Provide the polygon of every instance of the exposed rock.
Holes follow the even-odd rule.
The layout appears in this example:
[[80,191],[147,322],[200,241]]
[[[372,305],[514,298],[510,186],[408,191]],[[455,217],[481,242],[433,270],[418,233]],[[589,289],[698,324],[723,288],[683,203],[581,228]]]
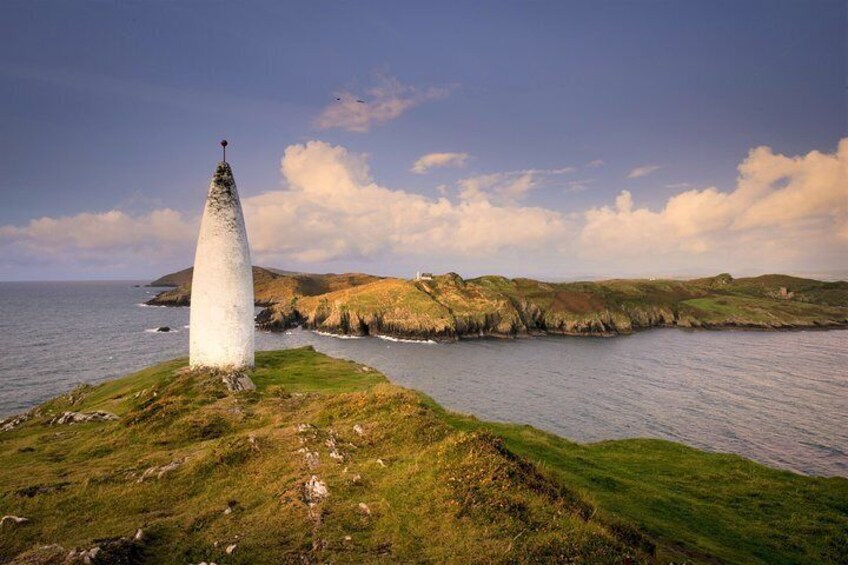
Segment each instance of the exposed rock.
[[307,466],[310,470],[314,470],[318,467],[320,463],[319,454],[310,450],[306,448],[301,448],[297,451],[303,454],[305,462]]
[[353,427],[354,432],[358,435],[360,436],[364,436],[365,432],[363,427],[359,424],[355,424]]
[[344,456],[339,450],[337,446],[336,438],[331,432],[329,438],[325,441],[325,445],[329,448],[329,454],[330,458],[339,461],[344,461]]
[[182,458],[161,466],[154,466],[147,469],[136,482],[141,483],[154,476],[158,479],[162,479],[167,474],[177,469],[185,463],[186,458]]
[[382,459],[378,458],[377,460],[376,458],[376,463],[382,467],[386,467],[386,465],[384,461]]
[[223,375],[222,379],[227,388],[231,392],[236,392],[253,391],[257,389],[251,378],[246,373],[240,372],[231,372]]
[[50,421],[50,425],[56,425],[73,424],[91,422],[112,421],[120,419],[116,415],[105,411],[79,412],[66,411]]
[[360,502],[358,505],[358,509],[362,512],[367,515],[371,515],[371,511],[368,505],[364,503]]
[[9,417],[5,419],[0,420],[0,430],[5,432],[14,430],[16,428],[27,421],[30,417],[30,413],[23,413],[25,414],[14,415]]
[[275,304],[264,309],[257,315],[255,320],[258,328],[267,331],[283,331],[297,326],[301,324],[303,320],[299,312],[290,304]]
[[329,491],[325,482],[321,481],[317,476],[313,475],[305,484],[304,496],[307,503],[311,506],[320,502],[329,496]]
[[4,526],[7,522],[11,524],[23,524],[29,522],[28,518],[11,515],[4,515],[0,521],[0,526]]
[[230,555],[234,552],[237,547],[237,544],[231,544],[225,549],[225,553],[228,555]]
[[143,535],[140,528],[133,537],[118,537],[93,540],[95,545],[87,549],[74,549],[68,553],[65,563],[82,563],[88,565],[128,565],[140,562],[144,556]]

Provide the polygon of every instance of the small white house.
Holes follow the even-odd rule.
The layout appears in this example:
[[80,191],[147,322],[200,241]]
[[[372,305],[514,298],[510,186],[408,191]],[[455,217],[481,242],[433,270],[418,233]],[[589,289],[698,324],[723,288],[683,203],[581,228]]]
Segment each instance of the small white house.
[[419,271],[416,274],[416,281],[428,281],[433,280],[434,277],[432,273],[425,272],[423,273]]

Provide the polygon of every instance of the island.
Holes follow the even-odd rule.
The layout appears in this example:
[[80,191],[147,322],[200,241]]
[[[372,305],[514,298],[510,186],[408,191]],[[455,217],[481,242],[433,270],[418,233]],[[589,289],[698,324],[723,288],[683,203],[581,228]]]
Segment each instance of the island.
[[[255,304],[264,308],[256,318],[259,328],[277,332],[296,326],[337,334],[362,336],[379,335],[408,339],[447,341],[479,337],[516,337],[546,334],[589,336],[611,336],[653,327],[781,329],[848,328],[848,281],[828,282],[776,274],[737,279],[728,274],[689,280],[661,279],[620,279],[600,281],[551,283],[524,278],[485,276],[466,280],[456,273],[405,279],[359,274],[322,274],[288,273],[254,266]],[[188,306],[191,294],[189,269],[187,282],[157,295],[147,304],[165,306]]]
[[848,479],[809,477],[766,467],[734,455],[707,453],[663,440],[635,439],[580,445],[527,426],[491,423],[447,411],[425,395],[393,385],[373,368],[325,356],[308,348],[258,353],[250,377],[256,389],[233,392],[216,372],[189,369],[187,359],[173,360],[98,386],[82,386],[26,413],[0,421],[0,490],[4,515],[0,527],[0,562],[13,564],[96,563],[414,563],[663,562],[828,563],[844,558],[848,540]]

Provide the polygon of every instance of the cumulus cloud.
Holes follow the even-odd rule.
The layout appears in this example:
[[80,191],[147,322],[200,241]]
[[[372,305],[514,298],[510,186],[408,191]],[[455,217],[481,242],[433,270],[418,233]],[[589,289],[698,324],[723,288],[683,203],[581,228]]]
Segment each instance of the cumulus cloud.
[[661,167],[654,165],[642,165],[644,166],[635,167],[628,173],[627,178],[631,179],[634,178],[639,178],[650,174],[654,172]]
[[835,153],[829,154],[814,151],[802,156],[792,157],[776,154],[768,147],[754,148],[738,167],[739,175],[735,190],[726,193],[714,187],[687,190],[671,197],[662,209],[655,211],[636,205],[629,191],[622,191],[613,205],[587,210],[580,238],[582,255],[608,260],[665,255],[694,258],[708,256],[737,264],[744,258],[762,263],[790,265],[808,258],[836,260],[848,256],[848,149],[848,139],[843,139]]
[[349,91],[341,91],[334,94],[337,100],[325,108],[315,120],[315,125],[322,129],[339,128],[355,132],[367,132],[374,126],[396,119],[408,110],[425,102],[446,97],[450,92],[445,88],[421,88],[404,84],[395,78],[378,74],[376,85],[367,90],[367,94],[361,97]]
[[447,152],[445,153],[433,153],[427,154],[419,158],[412,166],[411,171],[418,174],[424,174],[429,168],[452,167],[462,167],[470,156],[466,153],[457,153]]
[[[540,208],[498,204],[487,198],[470,198],[462,194],[456,203],[443,197],[432,199],[413,193],[381,186],[372,179],[365,156],[319,141],[312,141],[304,145],[292,145],[286,150],[280,167],[289,189],[269,192],[243,200],[251,244],[256,253],[270,258],[289,259],[304,262],[320,262],[341,259],[369,259],[385,256],[492,257],[506,250],[517,249],[531,250],[556,243],[567,231],[567,223],[559,212]],[[501,229],[510,224],[511,230]]]
[[591,168],[597,168],[602,166],[606,163],[601,159],[595,159],[586,164],[588,165],[587,166]]

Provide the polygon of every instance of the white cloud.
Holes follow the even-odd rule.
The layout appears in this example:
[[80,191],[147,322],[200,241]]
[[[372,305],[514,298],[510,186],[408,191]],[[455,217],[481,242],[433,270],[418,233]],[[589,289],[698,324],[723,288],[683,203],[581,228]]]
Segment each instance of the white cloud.
[[162,209],[134,217],[122,211],[114,210],[101,213],[82,213],[77,215],[53,218],[45,217],[32,220],[22,227],[8,225],[0,227],[0,238],[7,241],[14,241],[39,252],[54,254],[61,254],[70,249],[101,251],[135,249],[159,249],[161,245],[180,244],[196,235],[195,223],[186,221],[181,213],[170,209]]
[[586,164],[588,165],[587,166],[591,168],[597,168],[602,166],[606,163],[601,159],[595,159]]
[[442,197],[434,200],[417,194],[382,187],[372,179],[364,156],[351,153],[344,148],[313,140],[305,145],[293,145],[286,149],[281,168],[289,190],[269,192],[243,200],[252,248],[258,255],[280,260],[293,259],[302,262],[317,262],[341,259],[370,259],[385,256],[491,257],[512,249],[531,250],[554,244],[567,232],[568,227],[560,212],[540,208],[498,204],[484,196],[472,198],[462,195],[456,203]]
[[490,200],[503,203],[511,204],[520,200],[532,189],[543,183],[550,181],[551,177],[571,173],[576,170],[572,167],[564,167],[556,169],[527,169],[481,175],[461,179],[458,183],[460,190],[460,197],[466,200]]
[[635,167],[628,173],[627,178],[637,178],[645,176],[650,174],[654,172],[660,168],[659,166],[651,165],[642,165],[644,166]]
[[167,208],[133,216],[118,209],[100,213],[83,213],[72,216],[56,217],[44,217],[32,220],[22,226],[0,225],[0,264],[25,270],[29,266],[55,267],[60,265],[66,273],[84,271],[90,267],[99,267],[109,274],[146,268],[153,272],[161,268],[162,262],[171,259],[183,261],[191,255],[198,228],[197,218],[188,218],[178,212]]
[[790,157],[776,154],[768,147],[754,148],[738,168],[740,173],[735,191],[723,192],[714,187],[682,192],[670,198],[660,211],[634,205],[630,192],[622,191],[613,207],[592,208],[585,213],[585,222],[580,236],[582,256],[609,261],[637,258],[676,257],[675,261],[694,265],[703,257],[736,265],[751,266],[751,262],[770,266],[800,264],[828,257],[831,261],[848,257],[848,138],[842,140],[836,153],[828,154],[813,151],[804,156]]
[[396,119],[408,110],[425,102],[446,97],[449,92],[447,88],[420,88],[403,84],[395,78],[378,74],[376,86],[367,90],[367,94],[361,97],[349,91],[336,92],[337,100],[326,107],[315,120],[316,126],[322,129],[340,128],[356,132],[367,132],[374,126]]
[[445,153],[433,153],[427,154],[419,158],[412,166],[411,171],[418,174],[424,174],[429,168],[450,167],[462,167],[470,156],[466,153],[457,153],[447,152]]
[[[458,196],[447,199],[448,187],[435,187],[441,196],[434,198],[380,185],[372,176],[365,156],[320,141],[288,146],[280,164],[286,187],[242,199],[255,262],[278,266],[335,262],[340,266],[371,261],[376,272],[397,272],[398,265],[410,262],[447,265],[459,271],[470,268],[557,277],[571,272],[638,273],[661,271],[834,269],[848,263],[848,137],[834,153],[813,152],[794,157],[776,154],[767,147],[754,148],[739,166],[738,182],[730,192],[713,187],[680,191],[655,210],[636,202],[629,191],[622,191],[612,204],[584,210],[557,210],[518,204],[531,189],[571,169],[529,169],[469,177],[457,182]],[[22,225],[0,226],[0,265],[5,269],[28,265],[93,265],[103,274],[123,266],[149,265],[152,273],[167,259],[169,266],[190,261],[197,232],[198,217],[165,208],[140,215],[118,210],[34,219]]]

